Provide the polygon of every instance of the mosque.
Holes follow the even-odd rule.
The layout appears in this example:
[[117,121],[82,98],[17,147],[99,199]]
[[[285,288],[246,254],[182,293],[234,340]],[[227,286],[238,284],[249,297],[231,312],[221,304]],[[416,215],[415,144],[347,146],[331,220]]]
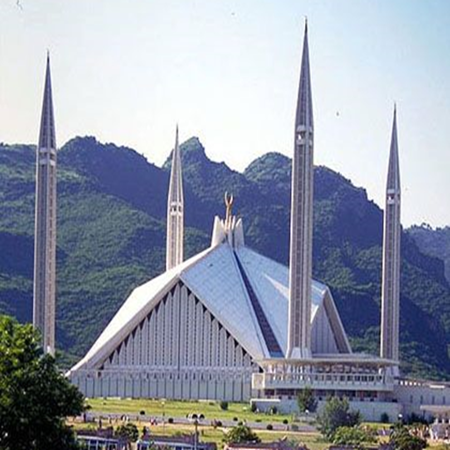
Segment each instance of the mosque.
[[[297,393],[310,387],[321,406],[327,397],[333,395],[348,398],[352,408],[359,410],[366,419],[377,421],[384,412],[393,420],[414,413],[422,415],[430,405],[446,405],[450,400],[450,384],[403,378],[399,371],[399,330],[401,203],[396,111],[394,113],[386,190],[384,226],[380,355],[356,353],[352,350],[330,290],[327,286],[312,279],[313,175],[314,131],[307,23],[304,38],[294,135],[290,236],[290,261],[289,268],[246,247],[243,221],[232,214],[233,197],[225,194],[226,218],[215,217],[210,247],[184,262],[183,255],[184,208],[181,159],[177,131],[172,159],[167,212],[166,272],[134,290],[87,353],[66,375],[88,397],[122,397],[178,399],[206,399],[253,402],[262,410],[275,406],[281,411],[295,411]],[[46,351],[54,352],[54,284],[55,198],[50,202],[50,195],[55,192],[56,151],[49,62],[48,61],[40,137],[37,154],[36,240],[35,280],[34,323],[42,332]]]

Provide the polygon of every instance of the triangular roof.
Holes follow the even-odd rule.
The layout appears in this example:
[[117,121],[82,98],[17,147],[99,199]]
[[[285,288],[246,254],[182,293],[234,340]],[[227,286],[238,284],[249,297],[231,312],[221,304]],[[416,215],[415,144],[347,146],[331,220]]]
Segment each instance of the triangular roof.
[[[287,267],[244,246],[234,247],[226,239],[221,243],[211,247],[170,270],[140,286],[134,290],[85,356],[71,371],[83,368],[99,368],[103,362],[138,325],[177,283],[182,282],[255,360],[259,360],[276,356],[282,357],[286,354],[288,314],[288,280],[289,276]],[[345,333],[330,292],[326,285],[313,280],[311,320],[312,326],[320,308],[324,307],[340,352],[351,352]],[[271,332],[281,350],[280,354],[274,355],[267,337]]]

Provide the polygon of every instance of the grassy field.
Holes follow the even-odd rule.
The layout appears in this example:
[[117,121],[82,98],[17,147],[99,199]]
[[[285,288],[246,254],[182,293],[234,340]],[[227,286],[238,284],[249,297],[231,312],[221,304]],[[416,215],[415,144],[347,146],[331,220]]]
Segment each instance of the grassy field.
[[[278,414],[255,413],[251,411],[249,403],[228,403],[228,410],[222,410],[218,401],[184,401],[140,399],[97,398],[86,400],[91,412],[105,415],[112,414],[128,415],[132,418],[140,415],[142,410],[146,416],[159,417],[158,425],[151,425],[143,421],[135,422],[140,430],[145,426],[150,429],[153,435],[175,435],[195,432],[193,424],[168,424],[169,418],[184,418],[191,413],[203,414],[206,418],[198,428],[202,440],[216,442],[220,449],[227,429],[220,427],[214,428],[210,425],[212,420],[231,421],[237,424],[238,421],[246,421],[247,423],[258,422],[264,427],[268,424],[279,424],[286,420],[292,425],[294,416],[285,414]],[[264,430],[254,430],[260,437],[263,442],[278,440],[285,437],[290,440],[305,443],[310,450],[325,450],[330,444],[323,441],[319,432],[289,431]],[[377,429],[391,426],[388,424],[366,423],[370,428]],[[76,423],[74,428],[84,428],[95,427],[97,424],[82,424]],[[113,419],[110,424],[115,427],[122,423],[119,419]],[[103,426],[109,426],[110,422],[107,417],[103,422]],[[165,415],[165,424],[163,425],[160,418]]]
[[[284,414],[275,414],[255,413],[250,410],[250,405],[246,403],[228,403],[228,410],[221,410],[219,402],[209,401],[183,401],[140,399],[116,399],[112,398],[102,399],[87,399],[90,411],[102,414],[120,414],[133,416],[139,415],[142,410],[146,416],[162,417],[164,412],[166,420],[164,426],[160,420],[156,426],[143,421],[135,422],[140,430],[145,426],[149,428],[153,435],[174,435],[194,432],[194,424],[170,424],[166,422],[170,418],[183,418],[192,413],[205,415],[204,425],[198,427],[201,440],[209,442],[216,442],[221,449],[224,435],[227,430],[221,427],[215,428],[209,425],[212,420],[232,421],[261,422],[261,424],[269,424],[282,423],[285,419],[292,423],[293,416]],[[319,432],[311,433],[287,431],[263,430],[255,430],[263,442],[273,441],[286,437],[290,440],[305,443],[310,450],[323,450],[330,445],[322,442]],[[103,419],[103,426],[118,426],[122,421]],[[72,423],[76,429],[85,428],[95,428],[98,424],[90,424]]]
[[163,412],[166,418],[186,417],[189,413],[204,414],[206,420],[210,421],[214,419],[221,420],[232,420],[236,418],[240,421],[246,421],[251,422],[260,421],[266,423],[282,423],[286,418],[290,423],[293,416],[284,414],[276,414],[254,413],[250,410],[250,405],[246,403],[228,403],[228,410],[222,410],[218,402],[210,401],[166,401],[146,399],[102,399],[97,398],[93,399],[88,399],[87,402],[93,412],[103,413],[134,414],[139,415],[141,411],[145,411],[145,415],[150,416],[162,416]]

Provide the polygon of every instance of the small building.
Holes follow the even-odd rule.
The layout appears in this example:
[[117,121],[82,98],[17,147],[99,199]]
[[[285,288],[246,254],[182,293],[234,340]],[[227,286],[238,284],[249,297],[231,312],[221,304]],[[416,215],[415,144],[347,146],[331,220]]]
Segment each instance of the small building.
[[109,428],[105,428],[94,430],[81,430],[77,431],[77,441],[83,444],[86,450],[126,450],[128,444],[127,440],[123,438],[119,438],[114,436],[114,431],[112,427],[107,427]]
[[97,435],[77,435],[77,441],[82,444],[82,448],[89,450],[125,450],[127,447],[127,442],[123,441],[116,438],[96,436]]
[[254,442],[248,443],[230,443],[225,445],[224,450],[308,450],[304,444],[299,443],[295,443],[286,439],[282,439],[277,441],[262,443],[263,442],[258,443]]
[[158,436],[148,435],[141,437],[143,438],[137,441],[136,450],[164,449],[177,450],[216,450],[217,448],[216,443],[205,442],[199,441],[198,434],[187,434],[189,435],[177,436]]

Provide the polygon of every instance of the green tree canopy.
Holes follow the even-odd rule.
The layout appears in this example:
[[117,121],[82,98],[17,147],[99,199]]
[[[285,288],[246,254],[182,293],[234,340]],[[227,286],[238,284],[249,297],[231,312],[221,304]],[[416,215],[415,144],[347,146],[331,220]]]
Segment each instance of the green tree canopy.
[[256,442],[260,442],[260,439],[257,434],[252,431],[248,426],[244,425],[239,425],[234,427],[225,435],[224,440],[227,443],[241,443]]
[[300,390],[297,396],[297,401],[298,407],[300,412],[315,412],[317,408],[317,401],[311,388],[306,386],[304,389]]
[[139,437],[139,433],[138,429],[136,425],[132,423],[126,423],[128,424],[121,425],[117,428],[115,433],[117,437],[125,438],[130,441],[132,442],[136,442]]
[[0,316],[0,450],[68,450],[77,448],[73,432],[65,423],[66,417],[78,415],[84,410],[84,400],[82,395],[57,369],[54,358],[49,355],[43,356],[39,343],[39,335],[31,325],[21,325],[7,316]]
[[341,399],[337,397],[328,398],[323,410],[319,415],[317,419],[319,429],[324,436],[328,439],[332,439],[334,432],[340,427],[352,427],[359,424],[361,421],[361,417],[359,411],[350,410],[350,406],[347,399]]

